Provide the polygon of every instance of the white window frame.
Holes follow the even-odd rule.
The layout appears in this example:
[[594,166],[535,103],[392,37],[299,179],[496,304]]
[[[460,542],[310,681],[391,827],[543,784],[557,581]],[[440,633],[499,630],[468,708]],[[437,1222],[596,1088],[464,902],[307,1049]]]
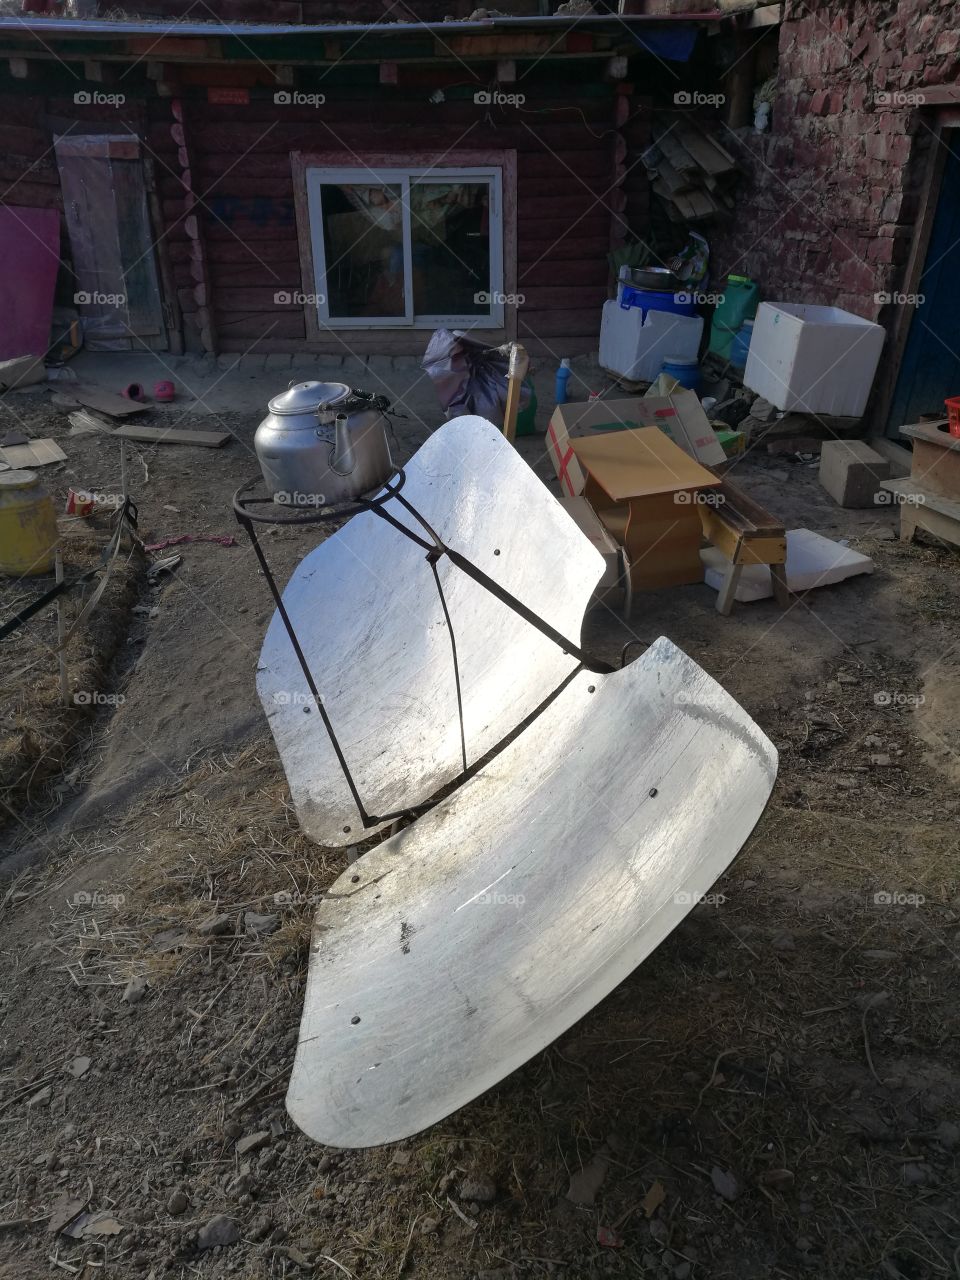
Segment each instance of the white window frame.
[[[497,166],[446,167],[434,165],[419,167],[307,167],[305,173],[308,216],[315,280],[317,318],[320,329],[359,328],[415,328],[435,329],[439,327],[497,329],[504,326],[504,246],[502,169]],[[490,304],[488,312],[468,315],[418,315],[413,309],[412,234],[410,188],[412,180],[441,184],[483,181],[489,182]],[[323,231],[321,186],[328,185],[392,185],[401,187],[404,288],[404,315],[347,317],[331,315],[326,284],[326,260]]]

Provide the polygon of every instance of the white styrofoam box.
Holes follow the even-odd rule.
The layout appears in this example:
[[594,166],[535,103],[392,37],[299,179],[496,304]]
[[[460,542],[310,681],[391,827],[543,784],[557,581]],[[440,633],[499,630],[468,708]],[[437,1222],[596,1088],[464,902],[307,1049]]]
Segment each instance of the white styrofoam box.
[[616,300],[609,300],[603,305],[599,360],[602,368],[632,380],[653,381],[659,373],[664,359],[671,356],[687,359],[696,359],[703,327],[702,318],[681,316],[672,313],[650,310],[645,313],[638,307],[623,309]]
[[756,314],[743,383],[781,410],[858,417],[864,413],[886,333],[881,326],[840,308],[807,304],[762,302]]
[[[874,566],[871,558],[806,528],[786,531],[787,554],[785,567],[788,588],[795,593],[839,582],[849,577],[864,573],[872,573]],[[743,566],[735,597],[738,602],[748,602],[771,597],[773,593],[769,566],[761,564]],[[711,547],[701,551],[701,558],[705,566],[705,583],[719,591],[730,563],[719,549]]]

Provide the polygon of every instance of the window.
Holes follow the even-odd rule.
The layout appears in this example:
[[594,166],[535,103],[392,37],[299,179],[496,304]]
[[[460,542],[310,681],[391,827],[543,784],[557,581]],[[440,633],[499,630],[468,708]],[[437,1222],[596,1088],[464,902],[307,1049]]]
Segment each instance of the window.
[[502,176],[500,168],[424,168],[306,168],[306,183],[319,327],[436,327],[441,326],[501,328],[504,322],[503,273]]

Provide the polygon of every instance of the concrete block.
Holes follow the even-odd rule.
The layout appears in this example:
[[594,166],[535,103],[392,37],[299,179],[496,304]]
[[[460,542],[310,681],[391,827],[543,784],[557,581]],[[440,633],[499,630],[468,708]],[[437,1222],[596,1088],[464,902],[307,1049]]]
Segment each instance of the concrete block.
[[839,505],[846,508],[869,508],[875,505],[881,482],[890,477],[890,461],[862,440],[835,440],[823,443],[819,473],[820,483]]
[[288,353],[272,353],[267,355],[264,367],[264,372],[280,372],[290,370],[292,366],[292,355]]

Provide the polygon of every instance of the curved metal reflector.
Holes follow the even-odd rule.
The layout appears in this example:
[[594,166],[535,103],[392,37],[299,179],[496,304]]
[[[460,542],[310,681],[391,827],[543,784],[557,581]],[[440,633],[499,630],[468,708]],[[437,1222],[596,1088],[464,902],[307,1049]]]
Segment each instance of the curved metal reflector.
[[581,672],[515,740],[465,784],[402,832],[373,849],[336,881],[317,913],[300,1039],[286,1103],[294,1120],[311,1138],[336,1147],[363,1147],[397,1141],[426,1128],[496,1084],[588,1012],[654,950],[735,857],[764,808],[776,777],[777,753],[772,743],[717,683],[669,641],[661,637],[634,664],[610,676]]
[[[374,513],[359,514],[307,555],[291,576],[282,597],[368,813],[383,816],[423,803],[462,772],[463,763],[450,635],[431,566],[423,549]],[[448,545],[466,557],[574,644],[579,644],[583,616],[603,569],[602,558],[535,474],[494,426],[480,417],[460,417],[438,428],[406,466],[403,496]],[[475,763],[530,715],[578,665],[575,660],[442,556],[436,565],[453,625],[459,663],[468,764]],[[275,614],[262,647],[256,684],[281,756],[301,826],[315,841],[332,846],[354,843],[379,828],[365,830],[279,615]],[[384,509],[423,538],[427,533],[395,499]]]

